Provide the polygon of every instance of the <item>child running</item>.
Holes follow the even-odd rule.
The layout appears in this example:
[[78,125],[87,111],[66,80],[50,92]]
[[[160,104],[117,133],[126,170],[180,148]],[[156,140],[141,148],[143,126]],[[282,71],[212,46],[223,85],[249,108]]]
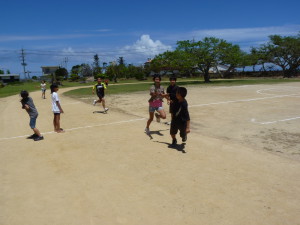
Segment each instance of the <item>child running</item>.
[[105,113],[110,109],[108,108],[106,108],[105,105],[105,97],[104,99],[105,94],[105,90],[107,87],[105,83],[103,81],[102,83],[102,78],[97,78],[97,83],[93,86],[92,93],[95,94],[95,90],[96,88],[96,92],[99,99],[98,100],[94,100],[93,104],[95,107],[96,103],[101,103],[102,101],[102,105]]
[[171,124],[170,134],[172,138],[172,147],[176,146],[177,142],[176,135],[179,129],[180,133],[180,137],[182,138],[182,142],[186,142],[187,138],[187,133],[190,133],[190,118],[188,110],[188,104],[185,98],[187,94],[187,89],[183,87],[178,87],[177,93],[176,94],[176,98],[179,100],[173,104],[173,115],[172,119]]
[[60,114],[64,112],[61,106],[59,97],[57,93],[58,89],[59,89],[58,86],[59,85],[53,84],[50,87],[51,91],[52,105],[52,110],[54,114],[53,124],[54,126],[54,131],[58,133],[62,133],[65,132],[60,126]]
[[39,141],[44,139],[40,132],[36,127],[36,120],[38,116],[38,112],[31,97],[29,97],[29,93],[26,91],[24,90],[20,92],[21,99],[22,109],[25,109],[29,115],[30,119],[30,123],[29,124],[34,133],[34,134],[28,137],[28,139],[32,139],[35,141]]
[[[149,118],[146,126],[145,131],[148,135],[150,134],[150,130],[149,127],[154,117],[154,113],[155,113],[156,119],[159,123],[161,118],[164,119],[166,118],[166,114],[162,106],[163,98],[167,98],[168,94],[165,93],[164,88],[160,85],[161,79],[160,75],[157,74],[153,76],[154,85],[152,85],[150,89],[150,93],[151,97],[148,102],[149,102]],[[155,112],[156,110],[157,112],[156,114]]]

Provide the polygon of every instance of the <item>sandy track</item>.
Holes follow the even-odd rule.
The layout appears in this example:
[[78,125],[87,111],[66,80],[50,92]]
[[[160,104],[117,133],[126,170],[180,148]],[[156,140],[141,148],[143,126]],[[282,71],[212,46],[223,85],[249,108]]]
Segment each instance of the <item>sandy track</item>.
[[[226,104],[218,108],[214,104],[204,107],[196,105],[256,98],[262,94],[253,97],[254,89],[260,90],[271,88],[263,85],[257,87],[247,88],[238,96],[222,89],[204,88],[190,88],[188,99],[192,121],[192,130],[185,148],[186,154],[167,147],[170,142],[169,129],[168,125],[155,123],[151,125],[152,139],[143,133],[147,115],[147,92],[118,96],[107,96],[107,102],[110,109],[109,114],[91,113],[101,108],[65,97],[59,92],[65,113],[62,117],[62,126],[68,131],[63,134],[53,133],[52,117],[49,94],[46,100],[40,99],[40,92],[31,93],[40,114],[36,126],[44,133],[45,140],[38,143],[23,137],[30,134],[28,115],[21,109],[18,96],[0,99],[1,128],[0,133],[0,224],[7,225],[76,224],[80,225],[93,224],[150,224],[230,224],[245,225],[249,224],[296,225],[300,220],[300,163],[289,152],[296,153],[298,146],[289,148],[280,155],[272,154],[262,149],[271,148],[272,144],[264,143],[261,136],[270,134],[270,130],[275,129],[289,133],[297,134],[298,121],[277,123],[267,127],[251,122],[251,120],[280,119],[284,110],[276,106],[277,114],[267,118],[263,116],[255,118],[269,104],[271,113],[277,98],[249,102],[236,102],[230,105]],[[286,106],[299,104],[289,97],[284,100]],[[296,115],[296,109],[289,108],[289,115]],[[221,93],[214,97],[212,93]],[[227,89],[233,92],[237,89]]]

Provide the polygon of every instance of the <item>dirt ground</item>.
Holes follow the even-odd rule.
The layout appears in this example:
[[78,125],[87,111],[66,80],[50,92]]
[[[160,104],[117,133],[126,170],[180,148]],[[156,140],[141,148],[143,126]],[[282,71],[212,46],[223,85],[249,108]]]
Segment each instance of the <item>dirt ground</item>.
[[[60,134],[53,132],[51,105],[49,90],[44,101],[40,92],[30,93],[40,113],[36,125],[44,135],[45,140],[38,142],[26,139],[31,133],[28,114],[21,108],[18,95],[0,99],[0,189],[0,225],[96,225],[100,224],[111,225],[121,224],[136,225],[168,224],[173,225],[216,225],[266,225],[300,225],[300,215],[300,82],[292,84],[238,86],[228,87],[213,87],[189,86],[187,98],[191,117],[191,130],[186,145],[181,145],[181,139],[176,149],[170,147],[169,125],[153,122],[150,127],[151,135],[147,136],[144,131],[148,115],[147,102],[149,96],[148,91],[124,95],[107,95],[107,105],[110,109],[107,114],[98,113],[103,107],[92,105],[93,96],[89,99],[71,99],[61,94],[69,89],[58,90],[65,113],[61,117],[62,126],[67,132]],[[169,113],[166,121],[170,120]]]

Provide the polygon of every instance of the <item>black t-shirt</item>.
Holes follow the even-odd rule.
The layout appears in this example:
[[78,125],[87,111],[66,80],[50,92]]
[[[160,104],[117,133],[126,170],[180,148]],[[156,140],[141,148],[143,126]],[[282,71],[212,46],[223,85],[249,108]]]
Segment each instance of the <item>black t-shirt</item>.
[[94,89],[96,89],[97,95],[101,95],[104,96],[104,89],[106,89],[106,87],[105,83],[101,82],[99,85],[98,83],[94,85]]
[[174,102],[178,101],[176,97],[176,94],[178,87],[177,85],[171,86],[173,85],[169,85],[167,89],[167,93],[168,93],[170,97],[170,101],[171,100]]
[[188,110],[188,104],[186,100],[185,99],[181,102],[178,101],[173,104],[173,120],[177,122],[185,122],[190,120],[190,118]]

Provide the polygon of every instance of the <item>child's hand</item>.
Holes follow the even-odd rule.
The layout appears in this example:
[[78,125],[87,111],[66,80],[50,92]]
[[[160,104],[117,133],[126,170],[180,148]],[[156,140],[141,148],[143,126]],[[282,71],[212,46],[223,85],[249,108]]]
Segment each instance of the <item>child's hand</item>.
[[61,109],[60,112],[63,113],[64,113],[63,109]]
[[29,107],[26,103],[23,107],[25,108],[23,109],[29,110]]
[[186,133],[190,133],[190,128],[188,126],[186,129]]

